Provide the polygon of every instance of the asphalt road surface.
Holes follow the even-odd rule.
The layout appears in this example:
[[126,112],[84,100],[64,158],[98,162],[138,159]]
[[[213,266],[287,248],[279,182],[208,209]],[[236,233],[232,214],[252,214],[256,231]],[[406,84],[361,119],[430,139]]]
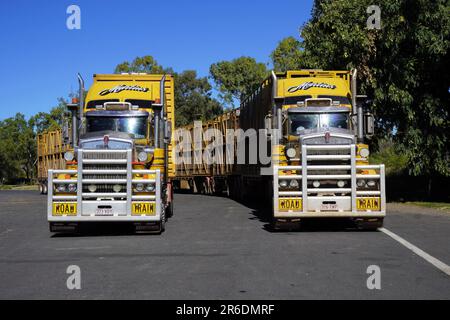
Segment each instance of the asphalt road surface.
[[[7,299],[262,299],[450,299],[450,276],[444,272],[450,263],[450,215],[432,212],[413,207],[409,210],[392,207],[385,221],[385,228],[406,240],[420,250],[419,254],[383,232],[362,232],[335,225],[312,225],[299,232],[270,232],[265,223],[252,209],[226,198],[176,193],[174,217],[168,221],[165,232],[161,235],[135,235],[119,230],[106,228],[78,236],[56,236],[49,233],[46,217],[46,198],[35,191],[0,191],[0,299]],[[68,290],[67,283],[67,267],[77,265],[81,271],[81,289]],[[379,266],[381,289],[367,289],[368,266]]]

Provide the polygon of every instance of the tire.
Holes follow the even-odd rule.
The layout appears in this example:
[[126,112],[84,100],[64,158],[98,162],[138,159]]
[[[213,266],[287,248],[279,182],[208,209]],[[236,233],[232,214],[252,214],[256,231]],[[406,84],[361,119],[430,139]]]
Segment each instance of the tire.
[[173,201],[172,202],[171,201],[166,209],[166,218],[170,218],[173,217],[173,212],[174,208]]
[[41,195],[45,194],[43,192],[43,186],[41,182],[39,185],[39,191]]
[[46,181],[42,184],[43,186],[43,194],[46,195],[47,195],[48,191],[48,185]]

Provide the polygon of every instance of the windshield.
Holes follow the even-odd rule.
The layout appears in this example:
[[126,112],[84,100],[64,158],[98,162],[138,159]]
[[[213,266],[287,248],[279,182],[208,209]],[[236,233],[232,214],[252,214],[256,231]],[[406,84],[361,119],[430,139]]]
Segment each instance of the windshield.
[[291,134],[299,134],[299,132],[306,129],[323,128],[337,128],[348,129],[349,121],[348,113],[327,113],[319,114],[305,113],[289,114],[289,118],[290,130]]
[[146,137],[147,129],[147,117],[87,117],[87,132],[110,131],[115,131],[128,133],[133,134],[135,139],[142,139]]

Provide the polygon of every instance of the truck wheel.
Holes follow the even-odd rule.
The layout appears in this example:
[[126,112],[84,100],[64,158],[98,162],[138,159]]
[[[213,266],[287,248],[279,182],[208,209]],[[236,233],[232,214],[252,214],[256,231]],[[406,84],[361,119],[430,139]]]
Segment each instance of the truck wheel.
[[48,185],[46,181],[43,183],[43,193],[45,196],[48,192]]
[[365,219],[359,219],[355,221],[356,227],[360,230],[372,231],[376,231],[379,228],[383,227],[384,218],[369,218]]
[[39,185],[39,191],[42,196],[43,193],[43,186],[41,182]]
[[166,215],[164,215],[161,217],[161,221],[159,223],[159,229],[158,234],[162,234],[165,230],[166,219]]
[[166,209],[166,217],[169,218],[173,217],[173,201],[171,201]]

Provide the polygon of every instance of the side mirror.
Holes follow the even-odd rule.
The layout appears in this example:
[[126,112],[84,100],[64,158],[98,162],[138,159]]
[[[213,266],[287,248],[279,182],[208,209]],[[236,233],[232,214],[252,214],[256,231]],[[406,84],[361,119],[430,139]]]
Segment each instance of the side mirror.
[[371,137],[374,135],[375,127],[375,122],[373,114],[367,112],[367,113],[364,114],[364,133],[365,137]]

